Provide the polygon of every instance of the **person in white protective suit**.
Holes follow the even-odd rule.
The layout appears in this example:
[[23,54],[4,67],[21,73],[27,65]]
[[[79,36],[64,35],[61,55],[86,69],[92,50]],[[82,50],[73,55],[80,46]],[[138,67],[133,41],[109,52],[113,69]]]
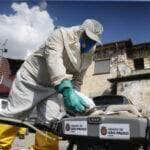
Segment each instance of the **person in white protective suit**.
[[4,109],[0,108],[0,115],[2,116],[11,117],[19,119],[25,119],[30,113],[35,106],[37,107],[38,119],[38,123],[51,124],[52,120],[58,118],[61,112],[60,107],[61,102],[58,99],[58,93],[62,93],[64,105],[66,109],[71,110],[75,112],[84,112],[89,106],[78,93],[76,90],[79,90],[82,83],[83,77],[87,69],[91,63],[93,54],[97,43],[101,43],[100,38],[103,31],[102,25],[97,21],[93,19],[86,19],[82,25],[70,27],[70,28],[61,27],[55,30],[49,37],[46,42],[25,61],[17,73],[16,78],[13,83],[8,100],[9,101],[7,107]]

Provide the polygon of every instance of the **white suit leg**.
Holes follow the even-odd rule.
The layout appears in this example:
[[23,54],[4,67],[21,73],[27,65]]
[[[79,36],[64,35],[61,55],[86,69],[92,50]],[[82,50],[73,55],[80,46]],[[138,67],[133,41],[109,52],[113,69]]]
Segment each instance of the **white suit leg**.
[[39,103],[44,100],[51,95],[53,95],[54,92],[55,94],[55,90],[53,88],[47,87],[42,86],[36,83],[34,80],[24,68],[23,68],[17,73],[17,77],[14,81],[8,98],[8,102],[6,107],[4,108],[0,107],[0,116],[11,117],[20,119],[25,119],[30,113],[33,108]]
[[43,123],[47,123],[52,120],[52,119],[57,118],[59,119],[61,114],[62,113],[64,112],[63,101],[63,100],[59,98],[57,93],[56,93],[52,95],[46,100],[41,102],[37,105],[38,121],[38,122]]

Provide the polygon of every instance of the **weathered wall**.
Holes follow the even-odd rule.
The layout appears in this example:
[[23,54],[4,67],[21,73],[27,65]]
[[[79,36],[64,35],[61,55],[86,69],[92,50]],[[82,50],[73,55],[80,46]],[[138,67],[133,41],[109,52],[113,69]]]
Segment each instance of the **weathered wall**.
[[82,92],[91,97],[99,96],[100,95],[104,94],[109,87],[110,87],[110,83],[107,80],[107,79],[109,76],[109,74],[98,75],[94,75],[94,60],[93,62],[89,68],[86,73],[83,81],[83,85],[81,89]]
[[150,56],[146,58],[144,58],[144,67],[147,68],[145,69],[150,68]]
[[[3,76],[6,78],[10,78],[11,72],[8,60],[7,59],[7,58],[0,57],[0,77]],[[10,89],[6,87],[5,86],[0,84],[0,97],[2,93],[8,93]]]
[[122,82],[118,83],[117,94],[119,95],[123,95],[130,99],[133,103],[133,104],[138,105],[142,105],[140,104],[144,101],[146,104],[150,104],[150,80],[136,80],[138,81]]
[[[104,74],[94,75],[94,70],[95,62],[94,60],[92,64],[87,71],[86,75],[85,75],[82,88],[82,92],[91,97],[99,96],[103,94],[107,93],[110,88],[111,84],[106,80],[110,78],[123,77],[128,76],[134,73],[137,74],[139,72],[143,74],[149,69],[150,69],[150,45],[146,47],[145,45],[134,46],[130,49],[130,55],[128,55],[127,51],[127,47],[123,46],[122,50],[121,48],[116,50],[116,46],[114,45],[110,45],[110,47],[102,47],[101,49],[97,51],[95,56],[95,60],[99,60],[110,59],[110,73],[108,74]],[[140,101],[144,101],[146,103],[150,103],[150,79],[148,80],[143,80],[126,82],[122,82],[118,83],[117,94],[123,95],[126,96],[134,102],[135,100],[139,102],[140,104]],[[145,70],[135,70],[134,65],[134,59],[136,59],[137,58],[144,58],[144,66]]]
[[[82,92],[91,97],[99,96],[103,94],[107,94],[111,92],[110,91],[111,83],[106,79],[113,78],[117,77],[117,75],[123,76],[131,73],[131,69],[128,63],[127,56],[125,52],[125,50],[120,50],[122,51],[117,51],[111,54],[110,63],[110,73],[106,74],[101,74],[97,75],[97,73],[95,76],[94,72],[95,60],[88,69],[85,75],[82,88],[81,87]],[[117,72],[118,69],[118,74]]]
[[3,75],[8,78],[11,74],[10,68],[9,65],[7,58],[1,57],[0,58],[0,75]]

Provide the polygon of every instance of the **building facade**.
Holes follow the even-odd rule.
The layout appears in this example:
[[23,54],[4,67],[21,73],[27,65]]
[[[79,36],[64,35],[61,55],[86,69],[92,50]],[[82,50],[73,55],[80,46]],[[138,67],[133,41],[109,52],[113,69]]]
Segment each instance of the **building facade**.
[[10,88],[3,84],[2,84],[1,80],[3,79],[4,76],[5,79],[12,80],[14,79],[17,71],[20,67],[23,62],[22,60],[17,60],[1,57],[0,58],[0,97],[7,97],[9,93],[10,89]]
[[139,99],[137,100],[142,101],[144,100],[146,103],[150,103],[150,98],[149,100],[150,94],[150,43],[144,43],[136,45],[133,45],[133,44],[130,38],[129,40],[119,41],[103,45],[101,48],[101,46],[97,46],[94,57],[93,61],[86,74],[84,80],[82,88],[82,91],[87,95],[91,97],[94,97],[106,94],[114,94],[123,95],[130,99],[133,103],[135,99]]

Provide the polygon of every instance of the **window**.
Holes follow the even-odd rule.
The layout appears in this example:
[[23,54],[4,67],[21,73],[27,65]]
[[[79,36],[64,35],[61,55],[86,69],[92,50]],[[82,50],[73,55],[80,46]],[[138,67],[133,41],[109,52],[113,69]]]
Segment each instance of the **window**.
[[95,61],[94,75],[95,74],[103,74],[110,73],[110,59],[105,59],[107,60],[99,60]]
[[134,59],[134,68],[137,70],[144,69],[144,62],[143,58],[136,58],[138,59]]

